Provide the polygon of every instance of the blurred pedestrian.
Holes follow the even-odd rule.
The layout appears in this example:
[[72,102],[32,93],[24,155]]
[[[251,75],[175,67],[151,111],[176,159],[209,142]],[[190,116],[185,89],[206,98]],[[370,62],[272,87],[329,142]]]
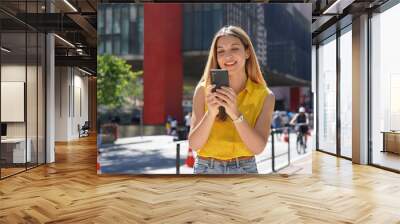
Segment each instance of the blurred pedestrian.
[[275,111],[272,119],[272,128],[275,129],[275,132],[276,134],[279,141],[282,133],[282,118],[279,110]]
[[166,134],[169,135],[171,134],[171,116],[169,115],[168,114],[165,125],[166,130]]
[[280,111],[279,114],[281,118],[281,126],[284,127],[288,126],[289,120],[288,116],[286,111]]
[[178,131],[177,133],[178,129],[177,131],[178,121],[173,117],[172,117],[170,122],[171,132],[170,130],[170,135],[175,136],[175,137],[178,136]]
[[186,139],[190,131],[191,117],[191,112],[188,112],[186,115],[184,121],[185,119],[185,137]]

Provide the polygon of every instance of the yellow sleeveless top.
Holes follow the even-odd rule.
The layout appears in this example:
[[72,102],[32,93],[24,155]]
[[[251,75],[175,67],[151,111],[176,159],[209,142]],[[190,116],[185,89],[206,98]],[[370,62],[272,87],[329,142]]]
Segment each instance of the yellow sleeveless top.
[[[254,155],[246,146],[241,139],[232,121],[229,117],[224,122],[216,119],[214,123],[208,139],[204,146],[198,150],[198,155],[205,157],[211,157],[216,159],[227,160],[237,157],[248,156],[252,156]],[[252,128],[254,127],[264,105],[265,98],[269,93],[268,88],[264,85],[255,83],[248,77],[245,88],[237,96],[237,103],[239,111],[243,114],[244,118]],[[207,111],[207,106],[205,106],[205,111]]]

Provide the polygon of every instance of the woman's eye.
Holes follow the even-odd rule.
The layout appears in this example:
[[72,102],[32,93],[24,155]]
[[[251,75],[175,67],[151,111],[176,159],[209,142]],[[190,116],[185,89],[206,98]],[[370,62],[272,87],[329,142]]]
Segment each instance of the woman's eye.
[[237,48],[233,48],[232,51],[236,51],[240,49]]
[[223,51],[217,51],[217,54],[221,54],[225,52]]

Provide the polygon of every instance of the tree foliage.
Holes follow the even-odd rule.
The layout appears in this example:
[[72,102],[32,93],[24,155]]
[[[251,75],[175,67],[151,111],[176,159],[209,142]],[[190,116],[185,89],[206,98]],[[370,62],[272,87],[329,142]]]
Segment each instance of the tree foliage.
[[137,82],[138,77],[142,76],[143,71],[133,72],[131,66],[126,61],[122,59],[112,55],[107,54],[97,57],[98,64],[97,87],[97,92],[98,104],[104,106],[108,107],[110,109],[120,108],[125,104],[131,99],[138,96],[141,92],[141,84]]

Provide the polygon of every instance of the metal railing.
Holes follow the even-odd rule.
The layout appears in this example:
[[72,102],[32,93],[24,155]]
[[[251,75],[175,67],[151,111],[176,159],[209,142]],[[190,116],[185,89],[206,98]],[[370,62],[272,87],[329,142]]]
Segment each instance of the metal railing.
[[[290,138],[291,128],[289,127],[284,127],[286,128],[281,128],[271,129],[271,154],[272,168],[272,172],[277,172],[281,170],[290,166],[291,157],[290,156],[291,147],[290,146]],[[288,160],[288,164],[278,169],[277,170],[275,166],[276,164],[275,159],[276,161],[275,148],[275,135],[282,130],[282,134],[286,132],[288,136],[287,145],[288,145],[287,150]]]
[[[291,134],[292,132],[290,127],[283,127],[285,128],[281,128],[271,129],[271,157],[272,169],[272,173],[275,173],[281,170],[290,166],[291,158],[290,132]],[[287,152],[284,154],[287,154],[287,165],[280,167],[277,170],[276,165],[276,159],[275,146],[276,148],[275,141],[275,135],[280,132],[285,133],[287,133],[288,137],[287,142]],[[185,141],[176,141],[176,174],[180,174],[180,154],[181,144],[187,140],[183,140]]]

